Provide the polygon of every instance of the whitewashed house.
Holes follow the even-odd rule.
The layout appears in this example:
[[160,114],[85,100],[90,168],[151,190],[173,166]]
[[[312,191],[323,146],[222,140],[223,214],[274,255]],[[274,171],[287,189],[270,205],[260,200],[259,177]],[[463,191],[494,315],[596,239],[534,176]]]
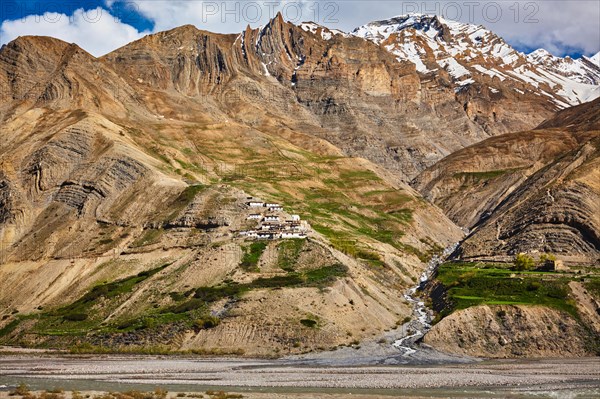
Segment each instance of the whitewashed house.
[[247,217],[247,220],[260,220],[262,217],[262,215],[260,214],[252,214]]
[[280,221],[280,217],[276,215],[268,215],[264,217],[263,221],[266,222],[278,222]]
[[264,207],[266,205],[262,202],[256,201],[250,201],[249,203],[248,201],[248,206],[252,208],[260,207]]
[[258,232],[258,239],[272,239],[273,237],[273,233],[269,232]]
[[281,233],[281,237],[282,239],[289,238],[298,238],[302,239],[306,238],[306,234],[300,231],[285,231]]

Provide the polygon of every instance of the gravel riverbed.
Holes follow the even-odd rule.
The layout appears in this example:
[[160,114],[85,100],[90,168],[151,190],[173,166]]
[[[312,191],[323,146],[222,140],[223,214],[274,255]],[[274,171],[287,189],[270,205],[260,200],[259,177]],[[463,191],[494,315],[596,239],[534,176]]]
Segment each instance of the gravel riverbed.
[[49,389],[57,385],[66,390],[123,390],[129,387],[152,389],[158,385],[174,392],[218,388],[245,391],[249,397],[279,398],[288,397],[310,398],[319,392],[323,395],[352,395],[367,398],[376,395],[399,397],[508,397],[526,397],[530,394],[536,397],[562,397],[568,393],[573,398],[600,397],[600,358],[503,361],[487,361],[475,363],[432,365],[323,366],[293,359],[275,360],[177,358],[169,357],[131,356],[79,356],[24,354],[0,355],[0,386],[5,385],[5,391],[22,380],[38,389]]

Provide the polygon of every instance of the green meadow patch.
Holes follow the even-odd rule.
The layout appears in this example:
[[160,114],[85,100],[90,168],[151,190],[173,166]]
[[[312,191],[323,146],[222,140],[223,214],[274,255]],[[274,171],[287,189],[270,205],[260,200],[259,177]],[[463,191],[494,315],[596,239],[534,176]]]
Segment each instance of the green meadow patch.
[[263,241],[257,241],[259,242],[254,242],[248,246],[243,248],[244,254],[241,261],[240,266],[243,269],[247,271],[257,272],[259,271],[258,264],[259,260],[267,246],[267,243]]
[[440,316],[443,317],[453,311],[483,304],[492,305],[541,305],[565,311],[576,317],[577,313],[573,300],[569,298],[570,289],[567,284],[573,279],[556,273],[531,271],[527,272],[516,272],[512,270],[494,265],[484,265],[476,266],[459,263],[445,263],[438,268],[436,279],[447,289],[447,297],[451,304],[451,308],[444,310]]

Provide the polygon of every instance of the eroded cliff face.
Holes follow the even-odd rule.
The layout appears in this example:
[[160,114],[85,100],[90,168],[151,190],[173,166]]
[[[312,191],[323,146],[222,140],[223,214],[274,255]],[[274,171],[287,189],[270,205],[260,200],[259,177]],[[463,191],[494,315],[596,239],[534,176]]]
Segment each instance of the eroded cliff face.
[[145,112],[134,90],[117,73],[100,61],[74,44],[69,44],[55,38],[32,36],[20,37],[1,48],[0,55],[0,62],[3,71],[0,75],[0,92],[2,99],[0,106],[0,115],[3,119],[17,115],[33,107],[48,107],[73,110],[80,108],[126,118],[130,113]]
[[[547,101],[532,94],[519,99],[512,89],[496,95],[483,83],[475,83],[472,88],[456,92],[443,70],[438,76],[425,76],[418,72],[411,62],[398,60],[383,47],[354,36],[333,32],[314,24],[295,25],[285,22],[280,15],[261,29],[247,29],[239,35],[217,35],[186,26],[147,37],[123,47],[102,58],[142,94],[159,116],[194,119],[191,109],[254,126],[279,125],[297,131],[306,131],[335,145],[347,155],[364,157],[395,172],[401,178],[412,178],[420,171],[454,151],[496,134],[531,128],[553,113],[556,107]],[[184,112],[176,105],[188,106]]]
[[471,235],[461,244],[459,255],[466,259],[493,259],[506,261],[519,252],[533,253],[554,252],[564,260],[576,263],[596,264],[600,254],[598,210],[599,192],[598,181],[599,100],[590,103],[560,112],[557,116],[546,121],[536,130],[497,136],[455,153],[420,174],[412,183],[426,198],[439,205],[456,224],[472,229]]
[[590,139],[598,135],[597,131],[573,132],[546,129],[527,132],[513,133],[492,138],[452,154],[420,174],[412,183],[415,188],[424,194],[426,198],[440,206],[457,224],[471,229],[490,216],[501,202],[525,181],[531,175],[557,158],[577,148]]
[[595,355],[592,343],[594,338],[569,314],[551,308],[531,306],[483,305],[458,311],[440,321],[424,338],[424,342],[440,350],[452,353],[493,358],[534,357],[574,357]]
[[600,138],[597,136],[580,147],[547,165],[530,177],[520,186],[461,244],[460,256],[464,258],[475,258],[488,256],[509,258],[518,253],[532,253],[538,252],[556,253],[564,260],[574,263],[584,263],[597,265],[600,258],[600,220],[597,215],[600,211]]

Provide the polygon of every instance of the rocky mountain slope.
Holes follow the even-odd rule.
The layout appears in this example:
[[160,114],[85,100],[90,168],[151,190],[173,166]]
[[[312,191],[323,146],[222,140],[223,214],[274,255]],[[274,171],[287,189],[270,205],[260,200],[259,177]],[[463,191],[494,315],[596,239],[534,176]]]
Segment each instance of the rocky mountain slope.
[[592,85],[596,85],[600,84],[600,77],[597,70],[600,66],[600,52],[590,58],[583,56],[578,59],[573,59],[568,56],[564,58],[554,56],[545,49],[538,49],[527,55],[527,57],[531,62],[560,75],[567,77],[578,82]]
[[[291,353],[346,344],[394,326],[411,311],[398,293],[415,282],[428,257],[461,237],[461,231],[438,210],[392,173],[365,159],[352,157],[310,130],[319,124],[301,102],[284,97],[293,90],[268,77],[257,58],[236,65],[244,58],[235,36],[211,35],[187,26],[133,43],[128,55],[149,61],[141,67],[116,53],[100,61],[77,47],[50,38],[21,38],[1,49],[2,85],[10,99],[2,102],[0,199],[2,279],[0,336],[4,343],[92,350],[102,344],[116,350],[172,350],[259,355]],[[286,209],[283,219],[297,213],[311,225],[308,240],[255,243],[243,239],[238,232],[253,227],[247,202],[250,197],[281,203]],[[194,55],[172,58],[164,52],[177,50],[188,38],[206,52],[203,60]],[[274,39],[263,35],[264,46],[284,45]],[[248,42],[254,42],[261,32],[248,30]],[[307,120],[282,115],[292,109]],[[150,49],[156,52],[155,59],[142,52]],[[227,55],[219,46],[229,47]]]
[[[591,129],[572,129],[588,111],[562,115],[545,123],[550,141],[536,129],[526,140],[547,146],[544,151],[522,150],[513,162],[530,169],[488,189],[489,203],[459,210],[453,192],[445,192],[430,181],[453,169],[448,160],[480,144],[512,141],[508,132],[531,130],[572,99],[558,85],[532,85],[477,75],[470,84],[458,84],[451,67],[429,74],[386,48],[384,44],[307,23],[296,26],[278,16],[263,27],[229,35],[215,34],[186,26],[144,37],[98,59],[74,45],[43,37],[21,37],[0,49],[0,219],[0,310],[0,343],[91,351],[110,349],[162,352],[171,350],[271,356],[348,345],[400,324],[412,311],[400,293],[415,284],[430,258],[463,238],[463,232],[444,212],[461,225],[480,225],[481,235],[469,237],[462,248],[466,257],[503,253],[536,244],[526,233],[509,234],[503,242],[491,238],[480,214],[495,210],[510,232],[523,211],[522,197],[534,202],[544,198],[520,196],[508,205],[510,186],[526,178],[531,192],[542,193],[548,182],[561,182],[553,196],[579,211],[575,218],[568,212],[557,219],[572,228],[546,245],[563,247],[566,255],[586,259],[596,255],[595,224],[586,221],[595,211],[596,146]],[[249,200],[282,204],[281,219],[297,215],[309,224],[307,240],[248,241],[239,233],[257,227]],[[421,190],[433,201],[429,202],[406,182],[416,177]],[[535,65],[517,54],[526,69]],[[431,21],[435,29],[444,29],[441,20]],[[492,165],[481,156],[481,168]]]
[[135,92],[117,73],[100,61],[74,44],[69,44],[59,40],[47,37],[20,37],[3,47],[0,53],[0,63],[2,70],[0,77],[0,92],[2,96],[0,106],[0,117],[4,120],[16,117],[29,109],[51,106],[57,109],[75,110],[79,108],[92,110],[121,117],[125,117],[142,107]]
[[[298,26],[286,22],[279,16],[260,29],[248,29],[238,35],[217,35],[188,26],[146,37],[102,57],[140,93],[145,93],[144,103],[153,105],[158,116],[179,118],[188,113],[172,107],[176,104],[185,110],[198,108],[194,99],[201,99],[204,107],[212,113],[224,113],[222,117],[255,126],[267,123],[275,117],[294,130],[310,130],[312,134],[333,144],[349,155],[364,157],[407,179],[454,151],[493,135],[533,128],[563,105],[556,102],[560,87],[554,84],[542,85],[547,94],[534,85],[525,90],[523,82],[495,79],[483,74],[477,82],[465,85],[457,92],[452,73],[440,70],[435,74],[424,74],[410,62],[389,52],[384,45],[376,45],[352,35],[345,35],[308,22]],[[523,57],[521,61],[529,68],[536,68]]]
[[[425,171],[412,183],[429,199],[441,206],[454,221],[469,228],[471,232],[453,255],[453,261],[440,267],[428,289],[438,315],[438,321],[424,338],[424,342],[439,350],[484,357],[503,357],[588,356],[597,354],[599,301],[597,266],[600,260],[598,205],[600,201],[598,150],[600,143],[600,99],[561,111],[534,130],[498,136],[456,152]],[[529,256],[540,266],[548,253],[568,266],[555,273],[533,267],[530,271],[523,272],[513,266],[514,257],[521,252]]]
[[550,252],[562,256],[564,260],[596,264],[600,256],[600,224],[597,217],[600,191],[598,185],[598,141],[600,137],[600,99],[590,103],[562,111],[535,130],[498,136],[456,152],[421,174],[412,184],[427,197],[440,206],[458,224],[473,231],[461,245],[460,254],[466,258],[494,258],[508,260],[518,252],[535,253]]

